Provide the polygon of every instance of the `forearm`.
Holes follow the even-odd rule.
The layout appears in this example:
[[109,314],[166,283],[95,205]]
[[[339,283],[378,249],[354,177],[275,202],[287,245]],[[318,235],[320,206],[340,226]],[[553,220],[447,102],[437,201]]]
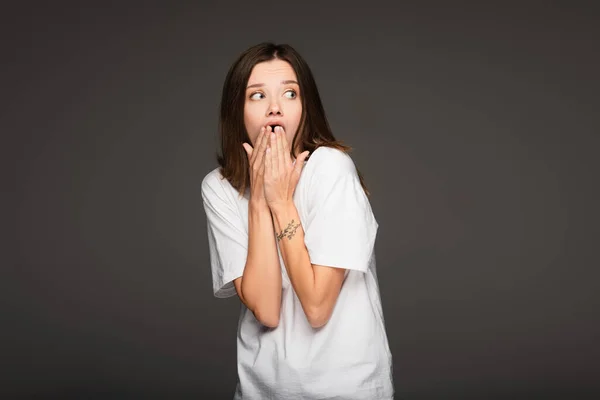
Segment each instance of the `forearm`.
[[297,209],[292,202],[287,205],[273,210],[273,217],[275,229],[280,238],[279,245],[289,278],[307,316],[310,319],[319,314],[320,310],[325,294],[320,291],[316,272],[311,262],[304,240],[304,231],[302,227]]
[[281,301],[281,272],[278,253],[273,231],[273,223],[271,214],[268,208],[256,207],[250,204],[248,210],[248,223],[249,235],[248,254],[244,272],[241,283],[241,290],[244,302],[255,315],[259,321],[270,326],[277,325],[279,317]]

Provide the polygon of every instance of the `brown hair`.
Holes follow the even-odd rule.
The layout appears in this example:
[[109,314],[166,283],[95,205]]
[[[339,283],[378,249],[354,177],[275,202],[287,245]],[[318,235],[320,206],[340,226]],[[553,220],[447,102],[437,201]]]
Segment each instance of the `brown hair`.
[[[292,152],[297,147],[302,151],[309,150],[311,155],[318,147],[325,146],[335,148],[348,153],[352,151],[350,147],[341,143],[333,135],[328,122],[313,75],[307,63],[294,48],[286,44],[260,43],[244,51],[230,67],[223,86],[220,107],[219,130],[221,145],[221,154],[216,156],[221,169],[221,173],[240,194],[244,192],[250,183],[248,157],[241,144],[250,141],[244,122],[244,111],[246,87],[251,73],[255,65],[262,62],[278,59],[288,62],[295,72],[300,88],[300,95],[302,103],[302,114],[299,126],[291,145]],[[369,194],[361,173],[356,169],[364,191]]]

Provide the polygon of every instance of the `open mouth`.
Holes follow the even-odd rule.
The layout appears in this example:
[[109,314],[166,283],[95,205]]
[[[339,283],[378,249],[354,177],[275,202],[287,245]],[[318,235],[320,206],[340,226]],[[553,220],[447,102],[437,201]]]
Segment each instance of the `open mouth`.
[[276,127],[279,126],[281,127],[281,125],[276,124],[274,125],[268,125],[270,126],[272,131],[274,132]]

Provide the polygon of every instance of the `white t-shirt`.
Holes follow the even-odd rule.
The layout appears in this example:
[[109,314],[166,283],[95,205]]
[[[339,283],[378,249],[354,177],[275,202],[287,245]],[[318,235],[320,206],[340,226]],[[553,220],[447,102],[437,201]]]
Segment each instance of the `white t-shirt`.
[[[346,269],[346,276],[330,319],[322,328],[311,327],[289,280],[281,254],[282,289],[280,323],[275,329],[263,326],[242,303],[237,336],[238,382],[234,399],[279,400],[305,399],[384,400],[393,399],[392,360],[385,328],[375,266],[374,245],[378,226],[367,197],[362,188],[352,159],[344,152],[329,147],[321,147],[315,150],[305,165],[293,198],[305,233],[305,243],[312,264],[337,267]],[[232,280],[243,275],[247,255],[248,237],[248,193],[243,197],[223,178],[218,168],[208,173],[202,183],[202,192],[208,225],[208,234],[214,294],[217,298],[237,295]]]

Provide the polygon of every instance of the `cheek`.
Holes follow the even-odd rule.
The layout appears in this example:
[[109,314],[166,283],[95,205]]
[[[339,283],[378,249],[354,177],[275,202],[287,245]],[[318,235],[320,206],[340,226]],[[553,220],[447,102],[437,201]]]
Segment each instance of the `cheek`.
[[302,116],[302,108],[301,104],[300,104],[295,111],[294,115],[295,119],[296,128],[298,128],[300,124]]
[[258,134],[251,134],[249,130],[249,136],[252,147],[255,147]]
[[286,139],[288,143],[289,146],[291,146],[293,141],[295,132],[286,132]]
[[248,113],[245,113],[244,118],[244,124],[249,137],[251,141],[253,146],[258,136],[260,127],[258,127],[259,124],[253,116]]

